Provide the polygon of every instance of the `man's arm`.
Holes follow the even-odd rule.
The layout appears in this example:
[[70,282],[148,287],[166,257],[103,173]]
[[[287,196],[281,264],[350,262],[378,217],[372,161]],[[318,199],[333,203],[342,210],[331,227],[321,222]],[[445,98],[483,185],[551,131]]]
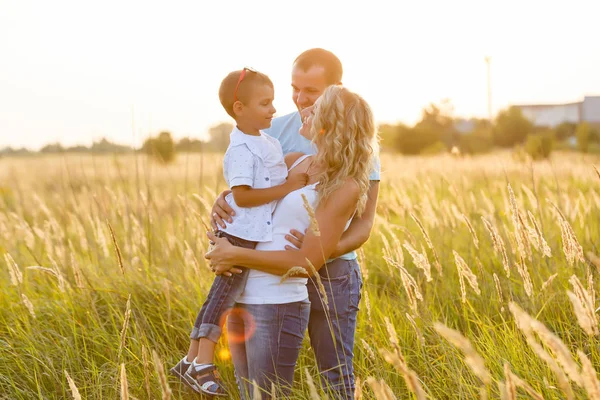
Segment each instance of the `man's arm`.
[[379,188],[379,181],[371,181],[369,190],[368,191],[368,197],[365,209],[362,215],[354,217],[349,227],[343,234],[331,257],[331,258],[335,258],[360,248],[369,238],[374,222],[376,212]]
[[223,229],[226,228],[225,220],[230,223],[234,222],[231,217],[235,215],[235,212],[227,202],[225,198],[232,190],[225,190],[218,196],[213,205],[211,212],[211,225],[214,231],[219,230],[219,227]]

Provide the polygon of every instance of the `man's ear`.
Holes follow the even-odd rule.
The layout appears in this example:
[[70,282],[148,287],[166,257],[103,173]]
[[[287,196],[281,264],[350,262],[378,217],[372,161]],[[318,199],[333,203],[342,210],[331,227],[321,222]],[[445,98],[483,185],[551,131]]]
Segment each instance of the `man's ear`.
[[234,103],[232,107],[234,114],[238,115],[242,113],[243,111],[243,104],[239,100],[235,102]]

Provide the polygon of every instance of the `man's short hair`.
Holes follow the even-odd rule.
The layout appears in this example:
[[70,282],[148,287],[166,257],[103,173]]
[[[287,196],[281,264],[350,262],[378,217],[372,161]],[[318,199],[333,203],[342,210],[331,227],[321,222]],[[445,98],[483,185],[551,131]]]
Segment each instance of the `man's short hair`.
[[314,66],[320,66],[324,68],[326,81],[329,85],[338,84],[342,82],[343,69],[342,64],[338,57],[329,51],[321,48],[315,48],[304,51],[295,59],[294,64],[303,70],[306,71]]
[[[247,103],[251,98],[254,87],[261,84],[270,86],[272,88],[275,86],[267,75],[257,71],[247,69],[244,78],[238,87],[236,95],[237,99],[243,103]],[[219,90],[219,98],[221,103],[225,110],[232,118],[236,118],[235,114],[233,111],[234,97],[234,93],[239,81],[240,76],[243,70],[238,70],[230,73],[225,77],[221,83]]]

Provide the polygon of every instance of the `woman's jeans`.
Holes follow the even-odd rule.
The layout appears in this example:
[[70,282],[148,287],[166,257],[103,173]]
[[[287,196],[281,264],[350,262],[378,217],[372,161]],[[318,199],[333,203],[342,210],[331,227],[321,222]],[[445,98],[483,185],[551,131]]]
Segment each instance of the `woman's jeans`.
[[304,334],[308,324],[310,309],[310,303],[307,298],[305,301],[283,304],[236,304],[234,311],[228,316],[228,333],[229,343],[241,396],[244,400],[252,398],[253,388],[252,381],[256,382],[261,391],[262,399],[269,399],[272,381],[276,386],[279,393],[289,394],[291,390],[296,362],[301,348]]
[[335,399],[353,400],[355,387],[353,369],[353,353],[357,314],[361,297],[362,277],[358,262],[354,260],[335,259],[329,262],[318,271],[326,292],[328,301],[328,306],[324,304],[323,297],[320,293],[315,279],[309,279],[308,284],[309,299],[311,303],[311,310],[308,328],[312,347],[314,351],[318,367],[323,379],[321,383],[326,393]]

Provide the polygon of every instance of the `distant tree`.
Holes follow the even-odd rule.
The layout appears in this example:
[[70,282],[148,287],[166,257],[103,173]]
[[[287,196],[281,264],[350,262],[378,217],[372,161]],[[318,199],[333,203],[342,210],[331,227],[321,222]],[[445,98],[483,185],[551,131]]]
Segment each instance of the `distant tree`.
[[436,141],[430,138],[431,134],[429,131],[421,130],[419,131],[414,128],[401,124],[396,126],[397,137],[396,142],[396,148],[403,154],[412,155],[419,154],[422,150]]
[[11,147],[6,147],[2,149],[0,149],[0,155],[11,155],[15,156],[19,155],[29,155],[34,153],[25,148],[20,148],[14,149]]
[[558,141],[562,141],[567,139],[570,137],[574,136],[577,126],[575,123],[568,122],[564,122],[560,124],[554,129],[555,133],[555,136]]
[[575,135],[577,139],[577,145],[578,149],[582,152],[587,153],[589,149],[590,140],[592,135],[592,130],[590,126],[587,122],[583,122],[578,125],[576,129]]
[[110,141],[103,137],[101,140],[92,144],[90,151],[94,153],[118,153],[129,152],[133,150],[131,147],[117,144]]
[[43,147],[40,149],[40,153],[57,153],[64,152],[64,149],[60,143],[56,142],[57,143],[48,144]]
[[183,137],[175,146],[175,150],[178,152],[202,152],[205,148],[206,143],[200,140],[196,139],[192,139],[188,137]]
[[418,154],[426,149],[430,149],[432,145],[436,144],[433,148],[438,149],[437,143],[441,142],[447,147],[452,145],[458,141],[458,132],[454,126],[453,120],[451,116],[452,108],[449,102],[443,102],[440,106],[433,104],[423,110],[421,120],[412,128],[402,125],[398,125],[396,129],[396,134],[397,138],[396,142],[398,150],[405,154]]
[[378,127],[378,133],[380,140],[380,146],[381,150],[386,151],[393,151],[397,150],[398,130],[398,126],[389,124],[380,124]]
[[525,144],[524,150],[535,160],[545,159],[549,158],[553,149],[555,134],[554,130],[547,129],[543,131],[539,131],[534,134],[528,135]]
[[517,144],[523,143],[526,137],[531,131],[533,126],[531,122],[524,117],[520,109],[516,107],[511,107],[507,110],[501,111],[496,118],[496,122],[493,131],[494,142],[499,146],[504,147],[511,147]]
[[600,142],[600,129],[597,124],[596,127],[591,127],[590,134],[590,142],[592,142],[596,143]]
[[208,132],[210,140],[209,141],[209,146],[211,150],[224,152],[227,148],[229,144],[229,136],[234,126],[230,123],[221,123],[211,127]]
[[87,147],[82,145],[74,145],[76,146],[72,146],[65,149],[66,152],[77,153],[85,153],[90,151],[91,150]]
[[154,157],[163,163],[168,163],[174,161],[176,153],[175,144],[169,131],[163,131],[156,137],[151,137],[145,140],[142,147],[143,152]]

